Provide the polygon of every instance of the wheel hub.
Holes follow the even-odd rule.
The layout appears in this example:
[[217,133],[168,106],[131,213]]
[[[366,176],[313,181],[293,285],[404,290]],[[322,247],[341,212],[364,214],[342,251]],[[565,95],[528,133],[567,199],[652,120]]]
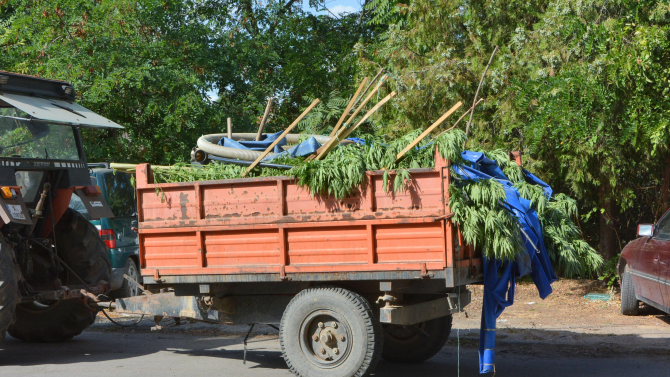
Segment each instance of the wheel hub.
[[344,362],[349,355],[351,347],[350,344],[350,336],[351,332],[348,323],[342,321],[337,313],[329,310],[321,310],[307,317],[303,322],[301,329],[301,341],[307,355],[311,356],[310,361],[322,368],[332,368],[337,366]]

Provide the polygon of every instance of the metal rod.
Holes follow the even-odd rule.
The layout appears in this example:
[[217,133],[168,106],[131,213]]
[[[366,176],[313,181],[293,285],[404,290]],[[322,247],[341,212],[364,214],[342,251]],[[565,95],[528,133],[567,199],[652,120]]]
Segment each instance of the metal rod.
[[[495,46],[494,50],[487,65],[479,83],[473,102],[472,111],[470,112],[470,116],[466,129],[466,136],[470,135],[469,134],[469,130],[471,126],[474,112],[476,104],[477,104],[477,98],[482,85],[489,67],[491,64],[494,56],[498,50],[498,46]],[[464,143],[464,148],[465,146],[466,141],[467,143],[467,139]]]

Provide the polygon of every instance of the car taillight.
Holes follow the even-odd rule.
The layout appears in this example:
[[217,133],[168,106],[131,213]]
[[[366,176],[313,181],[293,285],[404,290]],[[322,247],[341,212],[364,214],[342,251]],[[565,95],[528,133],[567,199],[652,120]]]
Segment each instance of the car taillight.
[[106,230],[99,230],[99,233],[101,237],[104,242],[110,249],[115,248],[116,248],[116,236],[114,230],[108,229],[104,229]]

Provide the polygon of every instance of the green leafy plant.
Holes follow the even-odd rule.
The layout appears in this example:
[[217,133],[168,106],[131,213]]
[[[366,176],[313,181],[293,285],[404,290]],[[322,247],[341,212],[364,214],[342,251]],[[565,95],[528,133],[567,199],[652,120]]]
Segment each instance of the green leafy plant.
[[611,290],[619,286],[619,279],[617,267],[621,254],[620,252],[618,255],[614,257],[609,260],[603,265],[601,275],[597,278],[601,281],[604,281],[607,285],[607,287]]

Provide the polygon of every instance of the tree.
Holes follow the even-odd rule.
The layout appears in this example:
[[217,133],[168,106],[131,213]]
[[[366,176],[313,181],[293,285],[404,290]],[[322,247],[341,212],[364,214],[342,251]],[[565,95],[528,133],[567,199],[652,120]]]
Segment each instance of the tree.
[[[198,137],[204,134],[224,131],[226,117],[232,116],[235,132],[255,131],[268,95],[279,97],[268,131],[282,128],[297,115],[304,97],[321,97],[335,89],[348,88],[356,67],[351,50],[356,42],[371,37],[375,28],[368,27],[355,14],[339,17],[315,16],[304,12],[295,0],[260,2],[211,0],[39,0],[7,0],[0,10],[0,63],[2,69],[73,82],[83,105],[125,126],[121,131],[84,131],[84,142],[90,161],[107,160],[164,164],[186,160]],[[218,94],[218,102],[209,97],[212,93]]]
[[[560,191],[568,192],[579,199],[584,232],[590,242],[599,244],[601,253],[607,257],[614,256],[626,240],[634,237],[634,223],[625,219],[655,220],[668,205],[670,178],[668,143],[668,114],[670,107],[668,94],[670,10],[667,2],[540,0],[528,2],[492,0],[462,2],[413,0],[407,4],[395,4],[394,24],[371,46],[359,49],[359,60],[368,74],[381,65],[392,73],[391,86],[400,93],[394,107],[388,108],[378,126],[391,134],[424,127],[459,100],[471,104],[482,72],[495,45],[500,47],[482,88],[483,104],[477,107],[469,146],[524,150],[527,166]],[[389,9],[388,0],[377,0],[369,5],[377,10]]]

